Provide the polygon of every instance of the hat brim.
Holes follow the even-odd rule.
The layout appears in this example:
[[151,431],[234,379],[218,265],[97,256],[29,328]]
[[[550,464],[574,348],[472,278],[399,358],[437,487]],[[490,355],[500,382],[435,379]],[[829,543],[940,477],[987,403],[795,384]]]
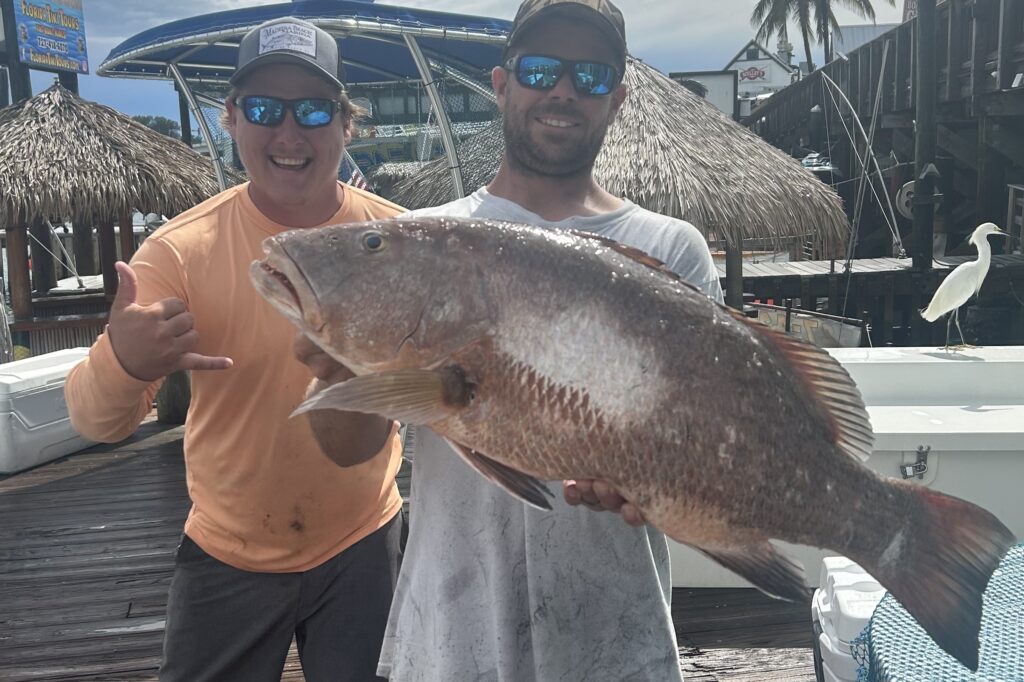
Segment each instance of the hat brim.
[[277,52],[262,55],[251,60],[243,67],[235,71],[229,79],[229,83],[233,86],[238,86],[244,79],[248,75],[258,68],[272,64],[279,63],[293,64],[303,67],[328,81],[342,90],[345,90],[345,84],[336,75],[331,73],[313,60],[296,54]]

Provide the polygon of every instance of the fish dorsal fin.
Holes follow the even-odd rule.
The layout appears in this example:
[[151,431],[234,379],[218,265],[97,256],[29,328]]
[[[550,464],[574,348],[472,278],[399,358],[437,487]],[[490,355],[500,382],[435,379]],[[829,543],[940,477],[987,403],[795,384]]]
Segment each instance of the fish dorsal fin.
[[518,471],[487,457],[472,449],[446,438],[447,441],[465,461],[485,478],[502,488],[513,496],[535,507],[545,510],[552,510],[551,504],[545,498],[553,496],[546,486],[536,478]]
[[782,353],[813,396],[820,402],[826,415],[832,419],[835,442],[848,454],[862,461],[867,460],[873,448],[874,438],[869,417],[858,389],[846,371],[827,351],[788,334],[771,328],[762,323],[751,320],[732,308],[724,308],[735,318],[751,328]]
[[465,405],[472,390],[460,369],[453,366],[435,370],[407,369],[383,372],[354,377],[325,389],[306,400],[293,412],[292,416],[315,410],[329,409],[377,414],[407,424],[429,425],[452,415]]
[[706,296],[707,294],[696,286],[684,280],[675,272],[668,267],[665,263],[642,250],[603,236],[580,230],[568,230],[568,232],[578,237],[595,241],[638,263],[667,276],[676,282]]
[[580,230],[567,230],[573,235],[598,242],[619,253],[648,267],[665,272],[678,279],[677,275],[666,266],[664,262],[650,255],[642,250],[622,243],[604,236]]

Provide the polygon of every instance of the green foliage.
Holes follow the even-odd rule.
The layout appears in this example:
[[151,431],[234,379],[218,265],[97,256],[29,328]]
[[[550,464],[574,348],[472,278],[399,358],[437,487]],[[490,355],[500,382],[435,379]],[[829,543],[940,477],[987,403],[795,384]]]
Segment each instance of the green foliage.
[[[768,41],[775,34],[785,37],[787,33],[787,23],[792,20],[797,24],[804,46],[809,69],[815,70],[811,54],[811,41],[816,39],[824,48],[826,62],[831,61],[833,49],[830,40],[830,29],[837,36],[841,35],[833,10],[834,6],[842,6],[873,22],[875,15],[871,0],[758,0],[751,15],[751,24],[759,29],[755,38],[760,41]],[[896,0],[883,0],[893,6]]]
[[130,117],[135,121],[144,125],[160,133],[179,140],[181,136],[180,126],[178,122],[162,116],[137,115]]

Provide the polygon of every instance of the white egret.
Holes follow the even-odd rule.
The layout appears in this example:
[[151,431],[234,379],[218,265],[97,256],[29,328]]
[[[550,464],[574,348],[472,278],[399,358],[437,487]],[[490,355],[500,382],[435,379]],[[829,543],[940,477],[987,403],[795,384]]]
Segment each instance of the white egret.
[[1009,236],[992,223],[987,222],[977,226],[968,241],[976,247],[979,257],[974,261],[963,263],[954,269],[941,283],[927,307],[919,312],[926,321],[933,322],[944,314],[952,313],[947,320],[947,332],[945,349],[949,349],[950,324],[955,321],[962,344],[967,345],[958,321],[959,308],[979,292],[990,266],[991,260],[991,250],[988,240],[989,235]]

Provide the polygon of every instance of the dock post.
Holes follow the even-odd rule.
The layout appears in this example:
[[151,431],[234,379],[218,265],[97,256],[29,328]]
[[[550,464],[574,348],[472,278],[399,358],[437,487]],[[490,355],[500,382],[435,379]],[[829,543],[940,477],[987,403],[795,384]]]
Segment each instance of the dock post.
[[40,295],[44,295],[52,288],[56,286],[56,264],[53,255],[57,250],[48,225],[45,221],[35,220],[29,226],[30,243],[29,248],[32,260],[32,281],[33,287]]
[[117,291],[118,277],[114,265],[117,259],[117,248],[115,239],[113,219],[105,217],[98,227],[98,232],[100,263],[104,292],[108,300],[112,300]]
[[934,189],[937,172],[934,165],[935,152],[937,141],[936,104],[937,89],[935,0],[919,0],[916,22],[917,33],[916,88],[915,177],[913,204],[913,235],[911,247],[912,262],[915,270],[926,271],[932,267],[933,235],[933,224],[935,205]]
[[6,62],[0,62],[1,66],[6,66],[11,90],[11,103],[15,104],[21,100],[26,99],[32,96],[30,73],[29,67],[21,63],[17,56],[18,32],[14,9],[14,0],[0,0],[0,10],[3,28],[6,47]]
[[155,398],[157,413],[157,421],[164,424],[172,424],[179,425],[185,423],[191,397],[190,382],[190,373],[184,370],[180,370],[172,373],[166,377]]
[[726,305],[742,312],[744,306],[743,302],[742,245],[734,247],[727,237],[725,240],[726,262]]
[[119,225],[120,259],[126,263],[130,261],[136,249],[132,217],[134,213],[130,207],[126,207],[118,216]]
[[33,314],[31,291],[31,285],[28,262],[28,247],[27,226],[23,223],[16,223],[7,227],[7,251],[9,284],[11,295],[14,321],[18,321],[31,318]]
[[94,228],[83,219],[75,222],[73,237],[73,253],[77,272],[81,275],[94,275],[98,273],[94,251]]

